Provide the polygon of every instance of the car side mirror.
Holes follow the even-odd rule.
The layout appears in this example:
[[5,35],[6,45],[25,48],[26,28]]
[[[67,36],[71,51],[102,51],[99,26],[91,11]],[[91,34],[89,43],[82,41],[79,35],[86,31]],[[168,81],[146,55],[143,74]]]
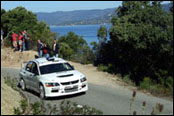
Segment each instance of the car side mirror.
[[72,67],[74,69],[75,69],[73,65]]

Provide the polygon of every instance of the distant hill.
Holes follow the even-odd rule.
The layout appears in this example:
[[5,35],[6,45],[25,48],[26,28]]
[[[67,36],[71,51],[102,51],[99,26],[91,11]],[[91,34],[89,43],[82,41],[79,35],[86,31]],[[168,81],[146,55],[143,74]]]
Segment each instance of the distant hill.
[[49,13],[45,13],[39,12],[41,13],[36,13],[37,17],[38,20],[40,21],[44,21],[49,25],[71,25],[76,24],[74,25],[79,24],[96,24],[105,23],[109,23],[109,21],[112,16],[111,16],[114,12],[116,8],[108,8],[110,9],[98,10],[84,10],[68,11],[60,11]]
[[[96,10],[85,10],[67,11],[60,11],[48,13],[42,12],[34,13],[37,15],[37,19],[40,21],[44,21],[49,25],[72,25],[93,24],[97,24],[110,23],[110,19],[111,19],[113,14],[116,14],[114,13],[116,9],[117,8],[110,8],[101,10],[100,9]],[[163,4],[162,6],[165,11],[169,11],[170,8],[172,4],[170,3],[168,4]]]

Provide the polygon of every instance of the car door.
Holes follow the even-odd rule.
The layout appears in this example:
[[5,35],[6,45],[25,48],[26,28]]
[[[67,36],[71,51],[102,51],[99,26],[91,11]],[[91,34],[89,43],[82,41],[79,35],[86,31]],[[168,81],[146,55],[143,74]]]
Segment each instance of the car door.
[[39,74],[37,65],[34,61],[32,64],[31,72],[30,81],[30,85],[31,85],[33,90],[37,91],[38,90],[38,86],[39,80],[38,81],[39,78]]
[[30,79],[31,71],[32,62],[31,61],[27,63],[26,67],[24,72],[25,76],[24,80],[28,89],[29,88],[31,87],[30,83]]

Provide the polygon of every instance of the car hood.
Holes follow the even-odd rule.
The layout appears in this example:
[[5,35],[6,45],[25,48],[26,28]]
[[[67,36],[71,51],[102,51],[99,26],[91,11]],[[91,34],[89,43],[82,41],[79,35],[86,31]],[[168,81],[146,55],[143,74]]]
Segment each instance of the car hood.
[[66,82],[78,80],[81,78],[85,77],[84,76],[83,74],[76,70],[72,70],[74,71],[67,71],[59,72],[55,73],[47,74],[42,75],[40,79],[45,82]]

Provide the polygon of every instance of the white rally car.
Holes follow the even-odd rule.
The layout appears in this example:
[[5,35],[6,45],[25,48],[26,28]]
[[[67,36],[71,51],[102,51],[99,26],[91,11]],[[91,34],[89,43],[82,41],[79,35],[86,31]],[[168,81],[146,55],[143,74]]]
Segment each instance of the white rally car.
[[22,90],[29,89],[33,90],[39,93],[41,99],[44,99],[48,97],[56,97],[58,96],[69,95],[83,92],[85,93],[88,89],[88,85],[86,77],[81,73],[79,71],[75,70],[73,66],[72,66],[66,61],[60,58],[56,58],[54,57],[47,59],[44,57],[42,58],[40,58],[32,60],[26,63],[26,65],[25,66],[23,62],[22,65],[22,67],[20,71],[20,83]]

